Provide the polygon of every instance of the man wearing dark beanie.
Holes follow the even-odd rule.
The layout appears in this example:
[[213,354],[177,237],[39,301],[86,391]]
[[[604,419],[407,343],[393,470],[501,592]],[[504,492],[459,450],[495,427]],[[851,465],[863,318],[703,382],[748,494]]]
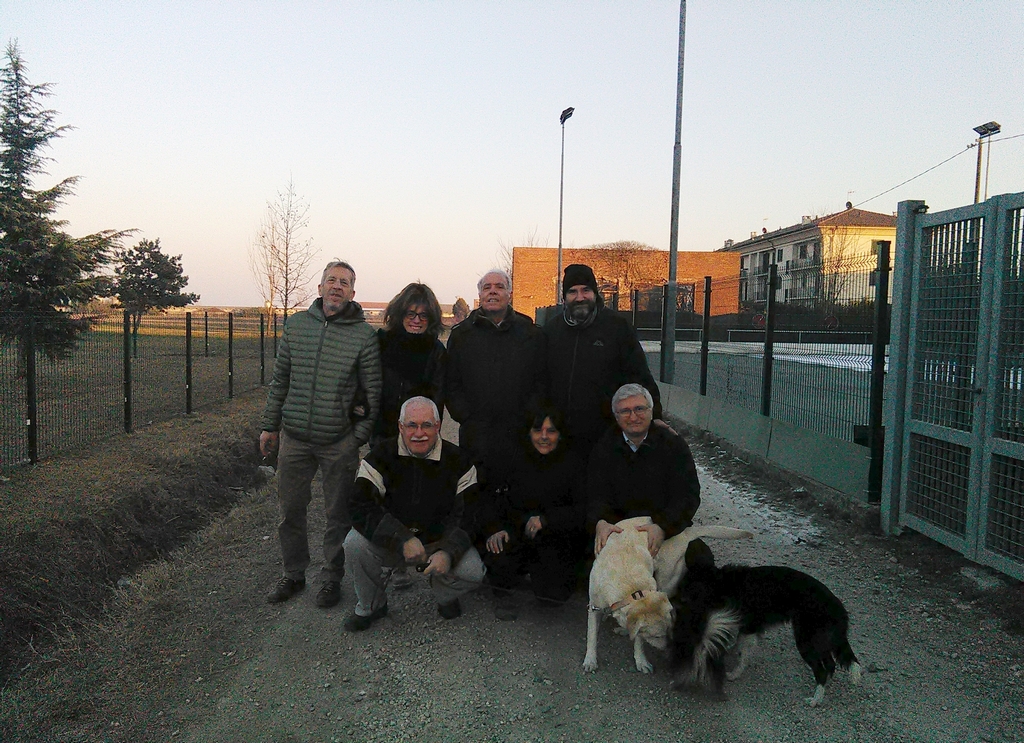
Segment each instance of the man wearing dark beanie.
[[547,343],[547,357],[551,400],[563,413],[571,447],[584,457],[588,456],[594,445],[615,421],[611,408],[612,395],[624,384],[637,383],[649,390],[654,400],[654,418],[661,418],[662,414],[658,389],[634,330],[628,321],[617,313],[604,307],[593,270],[582,263],[566,266],[562,284],[564,312],[550,319],[544,326]]

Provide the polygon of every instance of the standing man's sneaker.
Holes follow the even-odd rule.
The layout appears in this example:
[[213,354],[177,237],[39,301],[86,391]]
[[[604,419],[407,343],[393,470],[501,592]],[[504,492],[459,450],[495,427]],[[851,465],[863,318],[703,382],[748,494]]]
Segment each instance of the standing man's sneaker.
[[387,615],[389,606],[385,603],[380,607],[369,615],[365,616],[359,615],[353,612],[343,623],[344,629],[351,632],[357,632],[366,630],[377,620]]
[[282,577],[277,582],[272,590],[267,596],[267,601],[272,604],[282,603],[303,590],[305,586],[305,579],[293,579],[286,577]]
[[316,605],[322,608],[327,608],[335,606],[340,602],[341,594],[340,581],[329,580],[324,582],[317,594],[316,599]]
[[459,601],[456,599],[450,602],[442,604],[438,604],[438,612],[441,617],[447,620],[453,619],[461,616],[462,612]]

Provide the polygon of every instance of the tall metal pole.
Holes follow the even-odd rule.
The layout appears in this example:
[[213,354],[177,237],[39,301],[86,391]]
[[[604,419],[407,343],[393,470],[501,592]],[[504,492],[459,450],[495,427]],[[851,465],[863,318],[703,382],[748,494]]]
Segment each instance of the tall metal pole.
[[561,304],[563,299],[561,282],[563,270],[562,249],[563,200],[564,186],[564,161],[565,121],[573,115],[574,107],[568,107],[560,114],[561,134],[561,150],[559,216],[559,231],[557,255],[557,269],[555,287],[556,294],[555,299],[555,305]]
[[979,136],[977,142],[978,152],[977,156],[976,175],[974,202],[975,204],[979,203],[980,198],[981,182],[982,158],[983,137]]
[[681,158],[682,101],[684,61],[686,1],[680,0],[680,14],[678,60],[676,121],[673,170],[668,283],[666,289],[666,311],[662,329],[661,358],[661,382],[672,383],[674,375],[677,278],[678,234]]

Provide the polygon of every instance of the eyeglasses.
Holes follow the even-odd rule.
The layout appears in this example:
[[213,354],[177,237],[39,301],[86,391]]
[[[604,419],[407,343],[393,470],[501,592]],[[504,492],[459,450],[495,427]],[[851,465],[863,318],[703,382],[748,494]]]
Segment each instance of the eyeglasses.
[[429,421],[421,423],[399,423],[402,427],[408,430],[421,430],[428,433],[435,429],[437,426],[436,422]]
[[643,415],[652,408],[646,404],[641,406],[637,406],[630,408],[623,408],[615,411],[616,416],[625,418],[634,415],[639,417]]
[[404,319],[410,321],[418,319],[424,321],[430,321],[430,315],[428,311],[421,312],[417,312],[410,310],[404,314]]

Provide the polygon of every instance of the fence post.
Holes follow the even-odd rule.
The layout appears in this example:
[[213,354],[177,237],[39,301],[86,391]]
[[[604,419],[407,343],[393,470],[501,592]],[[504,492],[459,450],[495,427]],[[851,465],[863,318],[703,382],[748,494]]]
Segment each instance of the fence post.
[[868,482],[868,502],[879,502],[881,498],[885,437],[883,422],[883,397],[885,377],[885,349],[889,339],[888,295],[890,264],[890,241],[876,241],[877,249],[877,265],[874,328],[869,409],[870,459]]
[[37,387],[35,349],[34,337],[35,333],[35,317],[29,314],[28,325],[28,332],[24,342],[26,379],[26,430],[28,457],[31,464],[38,463],[38,424]]
[[124,409],[124,429],[126,433],[131,433],[133,429],[132,420],[133,405],[132,396],[132,341],[130,312],[125,309],[123,317],[123,387]]
[[700,391],[700,395],[707,396],[708,362],[709,346],[712,280],[712,276],[704,276],[704,305],[702,326],[701,345]]
[[273,331],[273,352],[275,363],[278,352],[278,324],[276,311],[271,310]]
[[208,311],[204,311],[204,357],[209,357],[209,336]]
[[186,414],[191,414],[192,408],[192,312],[186,312],[185,318],[186,322],[185,329],[186,356],[185,377],[185,387],[186,399],[185,410]]
[[265,386],[265,317],[261,312],[260,317],[260,385]]
[[637,328],[638,318],[639,289],[632,289],[631,293],[632,323],[634,330]]
[[[662,340],[661,348],[660,371],[660,381],[670,384],[674,384],[674,355],[675,349],[673,332],[671,345],[666,342],[668,331],[666,329],[668,320],[669,308],[668,302],[669,298],[668,284],[665,284],[663,288],[661,315],[660,333]],[[666,357],[669,354],[673,355],[671,361]],[[667,378],[670,373],[673,378]]]
[[233,312],[229,312],[228,315],[228,398],[233,400]]
[[762,379],[761,406],[761,415],[770,416],[771,407],[774,327],[775,323],[775,311],[777,280],[777,265],[773,263],[769,267],[767,282],[765,324],[765,332]]

